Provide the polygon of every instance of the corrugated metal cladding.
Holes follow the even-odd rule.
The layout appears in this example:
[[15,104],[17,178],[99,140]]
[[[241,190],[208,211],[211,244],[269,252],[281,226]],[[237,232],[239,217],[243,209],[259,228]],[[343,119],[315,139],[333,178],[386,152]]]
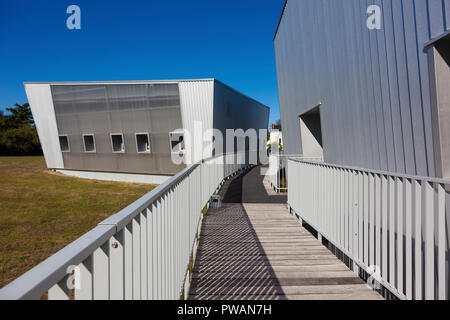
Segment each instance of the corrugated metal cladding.
[[[332,163],[427,176],[435,176],[435,163],[433,147],[429,69],[424,44],[450,29],[450,0],[288,0],[275,39],[276,59],[283,133],[286,152],[296,154],[301,152],[299,115],[322,102],[321,115],[325,160]],[[379,5],[382,11],[382,30],[369,30],[367,26],[367,8],[371,5]]]
[[[63,153],[64,169],[132,173],[159,174],[175,174],[185,166],[176,166],[171,160],[171,154],[169,132],[182,128],[179,91],[177,83],[168,84],[109,84],[87,85],[51,85],[54,106],[59,135],[67,135],[71,151]],[[148,134],[151,149],[151,153],[137,153],[136,134]],[[123,153],[113,153],[111,138],[111,134],[122,134],[125,149]],[[95,153],[85,152],[85,148],[83,135],[93,135],[95,143]]]
[[220,82],[216,81],[214,89],[214,121],[213,126],[221,131],[224,136],[224,148],[226,148],[226,129],[242,129],[246,131],[249,129],[256,129],[258,134],[260,129],[267,129],[269,117],[270,109],[266,106],[250,98],[243,95]]
[[[226,129],[241,129],[246,130],[253,128],[258,129],[267,129],[270,109],[258,102],[240,93],[216,80],[206,80],[184,81],[179,83],[182,110],[183,128],[193,135],[195,130],[195,121],[201,121],[202,129],[205,134],[213,128],[221,131],[225,140],[226,138]],[[186,140],[186,146],[187,150],[192,150],[195,154],[194,159],[200,159],[203,157],[209,157],[213,155],[212,135],[210,141],[203,141],[203,149],[200,142],[196,142],[194,148],[190,149],[189,140]],[[226,147],[226,139],[223,146]]]
[[[121,82],[35,83],[26,83],[26,89],[49,168],[123,173],[150,174],[175,174],[186,166],[177,166],[171,160],[171,148],[169,133],[183,129],[194,134],[196,123],[201,125],[202,134],[213,128],[220,129],[225,134],[226,129],[250,128],[261,129],[267,128],[269,109],[256,101],[243,95],[213,79],[194,80],[138,81]],[[200,136],[205,141],[194,143],[195,149],[189,146],[190,139],[185,139],[186,149],[198,152],[192,161],[212,156],[212,131],[210,137]],[[151,150],[139,150],[137,135],[148,136]],[[67,143],[62,143],[69,148],[62,152],[58,135],[67,137]],[[119,141],[114,144],[111,137],[115,134],[119,134]],[[205,146],[210,147],[205,154],[202,150]],[[114,150],[113,145],[119,149]]]
[[[195,124],[196,120],[202,122],[203,131],[213,129],[213,96],[214,80],[210,80],[202,80],[184,81],[179,83],[183,128],[192,135],[194,134]],[[187,150],[193,150],[193,152],[197,152],[193,159],[202,159],[202,148],[198,148],[192,149],[191,142],[188,138],[185,141]],[[212,150],[204,156],[210,157],[212,154]]]

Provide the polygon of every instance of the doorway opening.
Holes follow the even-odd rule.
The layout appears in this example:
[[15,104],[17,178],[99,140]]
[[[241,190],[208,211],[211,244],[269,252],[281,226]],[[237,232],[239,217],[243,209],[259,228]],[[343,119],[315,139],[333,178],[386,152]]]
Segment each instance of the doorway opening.
[[432,115],[433,120],[433,135],[435,152],[436,172],[437,177],[446,179],[450,179],[450,88],[450,33],[434,43],[428,50],[431,74]]
[[301,137],[302,151],[302,155],[306,158],[311,158],[311,160],[323,161],[323,144],[321,122],[321,103],[319,105],[306,112],[299,116]]

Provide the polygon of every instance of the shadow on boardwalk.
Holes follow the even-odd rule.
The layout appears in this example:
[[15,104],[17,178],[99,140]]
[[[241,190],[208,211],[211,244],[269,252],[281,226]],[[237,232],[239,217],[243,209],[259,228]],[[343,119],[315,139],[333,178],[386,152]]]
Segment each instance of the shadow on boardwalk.
[[204,220],[202,228],[201,239],[195,266],[193,272],[193,279],[189,299],[256,299],[260,300],[283,299],[284,293],[259,239],[244,207],[236,204],[226,204],[220,209],[210,209]]
[[267,190],[264,184],[264,177],[261,173],[261,167],[254,167],[236,178],[228,181],[224,184],[219,194],[221,196],[223,203],[287,203],[287,194],[270,194],[269,190]]
[[329,300],[380,299],[381,297],[367,288],[363,281],[356,276],[308,231],[300,225],[288,212],[285,195],[277,195],[265,187],[264,177],[260,175],[260,167],[256,167],[240,176],[226,182],[220,192],[224,203],[221,209],[209,209],[203,220],[199,245],[193,269],[189,300],[284,300],[288,299],[301,300]]

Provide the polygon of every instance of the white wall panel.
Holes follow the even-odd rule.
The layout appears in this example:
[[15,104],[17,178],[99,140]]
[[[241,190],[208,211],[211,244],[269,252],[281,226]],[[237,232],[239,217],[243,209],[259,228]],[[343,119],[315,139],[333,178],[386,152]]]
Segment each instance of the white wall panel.
[[49,84],[25,84],[25,88],[36,126],[48,169],[49,168],[58,169],[63,169],[64,165],[59,142],[59,137],[50,86]]
[[[210,80],[206,80],[184,81],[179,83],[181,106],[182,121],[184,129],[191,133],[192,139],[194,139],[195,121],[201,121],[203,133],[204,132],[213,128],[214,80]],[[202,157],[203,146],[199,145],[192,146],[190,141],[186,139],[186,150],[193,150],[193,159],[201,159]],[[208,158],[212,156],[212,148],[209,148],[205,153],[204,157]]]

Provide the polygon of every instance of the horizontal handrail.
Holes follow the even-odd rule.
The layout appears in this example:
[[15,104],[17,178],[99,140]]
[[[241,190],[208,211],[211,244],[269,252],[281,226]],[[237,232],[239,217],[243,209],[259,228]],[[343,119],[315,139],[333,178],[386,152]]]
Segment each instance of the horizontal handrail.
[[385,176],[389,176],[406,179],[426,181],[432,183],[446,184],[446,185],[450,184],[450,180],[446,179],[430,177],[425,177],[425,176],[405,174],[386,171],[380,170],[370,169],[353,166],[349,166],[332,164],[323,162],[311,161],[307,159],[300,157],[294,157],[292,156],[288,159],[295,162],[307,163],[312,165],[316,165],[333,168],[364,172],[367,173],[381,175]]
[[268,175],[271,186],[276,192],[285,192],[288,190],[287,171],[287,163],[288,159],[294,158],[298,160],[304,160],[318,162],[322,162],[324,158],[320,157],[315,157],[292,154],[276,153],[272,153],[269,158],[269,173]]
[[186,168],[180,172],[176,175],[170,178],[165,182],[142,197],[119,212],[107,218],[98,225],[107,226],[115,226],[117,231],[124,228],[128,224],[143,210],[151,203],[155,201],[163,195],[168,190],[175,184],[181,181],[195,169],[199,166],[199,164],[195,164]]
[[40,299],[45,292],[52,286],[63,278],[67,273],[67,268],[72,265],[76,265],[85,259],[97,248],[110,238],[116,232],[114,227],[110,226],[98,226],[93,229],[39,264],[35,267],[0,290],[0,300],[35,300]]
[[[39,299],[48,291],[50,299],[176,299],[183,295],[185,289],[190,258],[194,249],[203,208],[224,179],[247,166],[247,164],[226,163],[229,159],[235,160],[239,154],[222,154],[189,166],[116,214],[102,221],[99,225],[0,290],[0,300]],[[72,275],[79,286],[71,289],[67,286]],[[70,267],[76,267],[72,272]]]
[[353,261],[354,265],[366,271],[372,278],[400,299],[449,299],[448,246],[448,212],[450,205],[449,180],[394,173],[346,166],[306,161],[290,158],[288,162],[288,177],[289,181],[288,204],[301,220],[307,223],[332,244]]

